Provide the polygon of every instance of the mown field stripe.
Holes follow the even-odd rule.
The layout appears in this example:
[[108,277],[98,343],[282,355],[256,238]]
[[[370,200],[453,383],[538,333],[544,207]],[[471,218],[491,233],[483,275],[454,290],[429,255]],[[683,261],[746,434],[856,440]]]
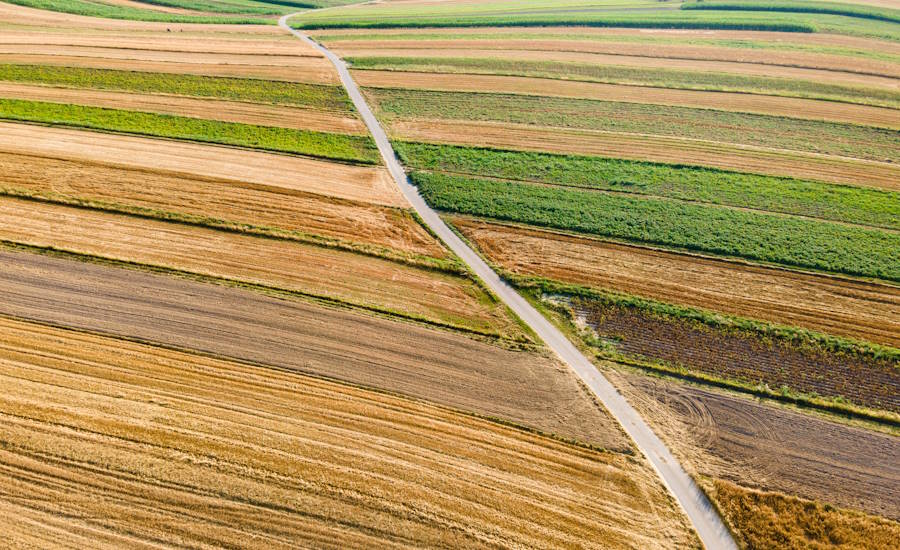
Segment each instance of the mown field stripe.
[[702,252],[794,267],[900,282],[900,234],[816,221],[694,204],[682,204],[645,198],[638,198],[516,183],[450,176],[431,173],[413,172],[410,177],[427,201],[435,208],[446,211],[578,232]]
[[0,119],[32,122],[92,129],[237,146],[364,164],[376,164],[380,162],[377,150],[371,137],[336,134],[315,131],[206,120],[171,115],[64,104],[0,98]]

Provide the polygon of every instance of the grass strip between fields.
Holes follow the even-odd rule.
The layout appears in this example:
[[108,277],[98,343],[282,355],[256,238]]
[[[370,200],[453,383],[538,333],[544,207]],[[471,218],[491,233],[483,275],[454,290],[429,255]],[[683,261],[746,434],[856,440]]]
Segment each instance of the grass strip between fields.
[[414,172],[409,175],[429,204],[440,210],[608,237],[630,241],[801,268],[895,281],[900,281],[900,234],[821,221],[704,205],[513,182],[488,180],[433,173]]
[[900,162],[900,131],[843,123],[796,119],[780,116],[637,103],[493,93],[454,92],[377,88],[365,90],[373,98],[381,116],[390,119],[443,119],[506,123],[597,131],[674,137],[834,155],[885,162]]
[[1,0],[9,3],[37,9],[80,15],[113,19],[155,22],[212,24],[275,24],[277,20],[243,15],[191,15],[168,13],[147,9],[142,9],[129,6],[107,4],[82,0]]
[[633,308],[651,315],[680,319],[706,326],[711,330],[741,332],[765,340],[779,341],[800,349],[816,350],[827,353],[895,363],[895,368],[900,369],[900,349],[789,326],[780,325],[699,309],[658,302],[616,291],[563,283],[539,277],[517,275],[498,266],[494,266],[501,276],[522,291],[533,305],[544,311],[552,310],[558,320],[565,323],[564,330],[589,348],[596,357],[646,372],[735,391],[803,407],[807,407],[851,418],[857,418],[896,428],[900,427],[900,414],[889,411],[859,405],[841,396],[826,396],[801,392],[786,386],[774,389],[763,383],[753,383],[728,377],[716,376],[681,365],[673,365],[659,361],[642,360],[610,350],[609,346],[575,326],[570,309],[546,302],[543,297],[550,295],[591,300],[626,308]]
[[12,99],[0,99],[0,119],[33,122],[143,135],[237,146],[364,164],[379,164],[380,158],[373,140],[368,136],[354,136],[313,131],[199,119],[179,116],[104,108]]
[[69,87],[214,98],[246,102],[298,106],[326,110],[350,112],[354,110],[349,97],[341,86],[273,81],[248,78],[221,77],[185,74],[157,73],[108,69],[39,65],[0,64],[0,80]]
[[749,174],[716,169],[586,156],[532,152],[523,152],[471,147],[396,141],[393,145],[401,161],[413,170],[446,172],[445,173],[613,191],[762,210],[900,230],[900,193],[861,187],[837,185],[791,178]]
[[531,77],[690,90],[739,92],[763,95],[817,99],[896,108],[900,108],[900,93],[892,90],[858,87],[776,77],[767,77],[716,72],[706,72],[656,68],[644,68],[608,65],[594,65],[581,63],[499,59],[403,57],[351,57],[346,58],[354,70],[385,70]]

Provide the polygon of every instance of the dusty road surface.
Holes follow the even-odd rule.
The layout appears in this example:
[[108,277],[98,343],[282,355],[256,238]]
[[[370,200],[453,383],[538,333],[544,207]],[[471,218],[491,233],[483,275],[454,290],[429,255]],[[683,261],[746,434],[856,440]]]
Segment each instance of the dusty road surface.
[[620,450],[630,446],[620,430],[578,383],[574,375],[554,360],[531,353],[509,351],[452,333],[298,301],[280,299],[245,290],[27,253],[0,250],[0,314],[133,338],[325,376],[523,423],[543,430]]
[[746,486],[792,494],[900,520],[900,438],[840,424],[778,407],[758,403],[753,400],[639,375],[626,375],[624,387],[632,386],[626,393],[651,423],[682,456],[693,456],[689,461],[701,473],[734,481]]
[[337,56],[302,33],[289,27],[286,14],[279,21],[279,25],[305,42],[318,48],[335,67],[351,99],[370,131],[393,178],[406,198],[422,218],[424,223],[459,256],[486,285],[535,332],[542,341],[576,374],[621,425],[660,476],[665,486],[675,497],[687,515],[702,541],[708,548],[725,549],[737,548],[735,541],[706,496],[639,414],[567,337],[503,280],[478,254],[459,238],[427,204],[408,179],[384,131],[350,75],[346,64]]

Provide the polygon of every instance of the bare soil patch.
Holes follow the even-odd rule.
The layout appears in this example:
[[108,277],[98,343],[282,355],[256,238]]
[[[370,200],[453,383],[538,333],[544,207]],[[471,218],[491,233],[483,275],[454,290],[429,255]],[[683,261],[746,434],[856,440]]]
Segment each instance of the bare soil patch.
[[101,537],[128,537],[130,543],[245,545],[268,548],[306,541],[311,545],[379,546],[384,539],[398,546],[575,545],[598,537],[614,547],[682,547],[695,542],[686,521],[648,469],[620,455],[590,451],[428,405],[285,372],[263,369],[99,337],[4,320],[0,346],[0,374],[11,389],[0,401],[2,451],[0,460],[16,498],[0,497],[5,506],[18,512],[2,522],[21,525],[20,514],[27,519],[73,525],[77,535],[93,527]]
[[273,186],[256,185],[187,175],[178,175],[147,170],[122,168],[100,164],[0,153],[0,190],[11,193],[23,193],[56,201],[79,202],[84,201],[158,211],[179,213],[260,227],[283,229],[390,248],[399,251],[441,258],[446,257],[446,252],[406,210],[332,198]]
[[505,335],[514,335],[518,327],[501,306],[489,299],[475,283],[462,277],[414,267],[378,258],[317,246],[115,214],[100,211],[7,198],[0,200],[0,240],[42,247],[48,247],[141,264],[172,268],[193,273],[270,286],[471,329]]
[[406,140],[524,150],[582,154],[608,157],[713,167],[742,172],[787,176],[837,183],[875,187],[891,190],[900,190],[900,168],[890,163],[773,149],[769,149],[671,137],[532,126],[523,124],[441,120],[398,120],[390,123],[389,129],[393,137]]
[[900,289],[892,286],[764,267],[625,245],[537,230],[480,222],[454,217],[450,221],[493,262],[514,273],[544,277],[564,282],[617,290],[661,301],[701,308],[782,324],[802,327],[894,346],[900,345]]
[[693,107],[852,123],[896,129],[900,128],[900,111],[886,108],[807,99],[737,93],[697,91],[523,77],[491,75],[469,75],[367,70],[352,71],[354,78],[360,86],[467,92],[492,92],[603,100]]
[[260,104],[204,98],[183,97],[172,95],[127,93],[84,89],[60,88],[36,85],[18,84],[0,82],[0,97],[24,99],[168,114],[221,121],[312,130],[335,133],[362,134],[366,131],[362,121],[344,113],[316,109]]
[[751,488],[786,493],[896,520],[900,517],[900,466],[895,459],[900,451],[900,438],[838,423],[739,397],[640,375],[616,374],[613,378],[632,403],[676,453],[698,473],[728,480]]
[[61,128],[52,128],[33,125],[0,122],[0,151],[11,153],[58,159],[98,163],[168,174],[198,176],[247,184],[255,184],[386,206],[409,207],[385,168],[354,166],[325,161],[233,148]]
[[3,314],[143,340],[328,377],[510,420],[607,448],[630,449],[629,440],[577,382],[574,374],[551,359],[532,353],[511,351],[449,332],[294,300],[281,299],[246,290],[20,252],[0,252],[0,279],[6,292],[0,308]]

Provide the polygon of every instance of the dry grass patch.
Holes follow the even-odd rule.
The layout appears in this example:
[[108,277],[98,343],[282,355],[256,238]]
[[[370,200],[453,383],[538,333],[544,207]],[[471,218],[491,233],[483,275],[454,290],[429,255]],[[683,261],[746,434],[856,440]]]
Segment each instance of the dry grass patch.
[[900,539],[900,523],[853,511],[835,508],[818,502],[801,499],[774,492],[763,492],[746,489],[723,480],[713,480],[712,484],[712,495],[726,519],[737,531],[739,544],[747,550],[775,547],[787,549],[841,549],[846,548],[876,550],[889,550],[895,548],[896,541]]
[[453,217],[451,222],[493,262],[514,273],[547,278],[569,283],[617,290],[661,301],[701,308],[788,325],[793,325],[894,346],[900,345],[900,320],[896,313],[900,307],[900,289],[892,285],[874,284],[835,277],[802,273],[613,243],[533,229],[520,228]]
[[155,543],[272,548],[305,543],[314,546],[504,546],[557,547],[601,540],[606,548],[684,548],[698,545],[686,522],[649,469],[621,455],[590,451],[439,408],[280,371],[251,367],[78,333],[3,320],[0,335],[0,374],[9,390],[1,397],[0,466],[7,476],[9,491],[2,496],[4,532],[23,537],[24,526],[68,544],[90,539],[111,544]]
[[7,198],[0,199],[0,240],[40,247],[47,247],[140,264],[171,268],[186,272],[278,288],[470,330],[512,338],[521,337],[521,331],[502,306],[491,299],[472,281],[463,277],[410,266],[387,260],[319,246],[220,231],[207,228],[113,214],[107,212]]
[[567,153],[700,166],[708,166],[732,171],[791,177],[874,187],[891,190],[900,190],[900,169],[896,164],[808,153],[754,147],[672,137],[532,126],[526,124],[441,120],[398,120],[390,123],[389,129],[392,137],[402,140],[499,148],[503,149]]
[[334,198],[272,186],[227,181],[188,175],[178,175],[148,170],[122,168],[100,164],[0,153],[0,192],[76,204],[87,204],[164,216],[175,213],[239,228],[248,227],[298,232],[311,237],[318,236],[387,248],[404,253],[446,258],[446,251],[412,216],[408,210]]
[[724,92],[714,92],[672,89],[511,76],[489,75],[474,75],[368,70],[353,71],[354,78],[362,87],[450,91],[454,92],[491,92],[643,103],[715,109],[809,119],[851,123],[896,129],[900,129],[900,110],[862,105],[807,99]]
[[23,124],[0,122],[0,151],[17,154],[125,167],[172,175],[188,175],[246,184],[253,184],[315,194],[384,206],[409,207],[407,201],[403,198],[386,169],[379,167],[366,167],[235,148],[121,135],[116,135],[65,128],[52,128]]

